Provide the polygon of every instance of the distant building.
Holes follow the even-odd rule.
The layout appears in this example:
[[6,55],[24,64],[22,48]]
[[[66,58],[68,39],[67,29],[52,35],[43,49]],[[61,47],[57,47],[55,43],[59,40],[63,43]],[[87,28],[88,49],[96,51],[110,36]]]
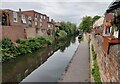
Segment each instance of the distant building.
[[[2,26],[1,29],[2,27],[2,33],[1,31],[2,35],[2,38],[8,38],[14,41],[15,41],[19,38],[23,39],[28,37],[26,37],[26,33],[25,28],[26,28],[24,24],[21,23],[22,20],[21,17],[20,13],[14,11],[12,10],[7,9],[3,10],[0,10],[1,13],[0,14],[1,21],[0,19],[1,22],[0,22]],[[26,19],[25,16],[24,19]]]
[[55,27],[55,24],[52,18],[51,21],[49,18],[48,20],[48,27],[47,31],[48,35],[52,36],[53,35],[53,31]]
[[22,39],[33,38],[37,36],[43,36],[47,37],[48,36],[47,32],[48,28],[53,29],[54,29],[54,24],[55,24],[53,20],[49,21],[49,17],[46,16],[48,15],[42,14],[33,10],[23,11],[22,12],[20,8],[19,11],[15,11],[7,9],[3,10],[0,10],[0,17],[1,19],[0,24],[2,25],[1,29],[2,27],[2,32],[0,33],[2,36],[1,40],[3,38],[8,38],[12,40],[12,41],[16,41],[18,39]]
[[29,10],[27,11],[23,11],[21,12],[27,15],[31,15],[30,16],[34,17],[33,22],[32,24],[36,31],[37,36],[47,36],[47,32],[46,34],[47,30],[47,24],[48,26],[47,21],[47,16],[44,14],[39,13],[33,10]]
[[93,28],[95,35],[102,35],[103,33],[103,25],[104,17],[99,18],[93,25]]
[[60,29],[61,25],[60,22],[56,22],[55,25],[55,27],[56,29]]

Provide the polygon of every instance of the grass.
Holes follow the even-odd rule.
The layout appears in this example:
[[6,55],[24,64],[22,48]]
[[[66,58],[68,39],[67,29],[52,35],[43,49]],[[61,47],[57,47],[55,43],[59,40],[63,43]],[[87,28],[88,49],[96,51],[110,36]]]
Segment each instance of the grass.
[[97,56],[94,50],[93,44],[92,46],[92,52],[93,60],[93,64],[94,68],[92,70],[92,74],[94,78],[96,84],[102,84],[100,75],[99,68],[97,61]]
[[84,35],[82,35],[81,41],[84,41]]
[[88,57],[89,61],[89,81],[91,77],[91,71],[90,60],[90,41],[88,41],[88,45],[89,51],[89,59]]

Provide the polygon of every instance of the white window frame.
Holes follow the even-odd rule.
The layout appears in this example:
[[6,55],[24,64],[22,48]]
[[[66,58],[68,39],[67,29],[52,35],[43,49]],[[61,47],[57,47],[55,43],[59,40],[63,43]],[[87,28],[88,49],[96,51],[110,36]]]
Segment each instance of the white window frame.
[[22,23],[26,23],[24,24],[28,23],[26,21],[26,17],[23,13],[22,15]]
[[42,15],[40,15],[41,20],[42,19]]
[[42,23],[40,21],[40,27],[42,27]]
[[28,16],[28,24],[32,26],[32,17],[30,16]]
[[46,19],[45,15],[44,17],[44,21]]
[[38,16],[39,15],[35,14],[35,20],[38,21]]
[[13,22],[18,22],[18,16],[17,12],[13,12]]
[[42,22],[42,18],[40,18],[40,22]]
[[50,28],[50,24],[48,24],[48,28]]

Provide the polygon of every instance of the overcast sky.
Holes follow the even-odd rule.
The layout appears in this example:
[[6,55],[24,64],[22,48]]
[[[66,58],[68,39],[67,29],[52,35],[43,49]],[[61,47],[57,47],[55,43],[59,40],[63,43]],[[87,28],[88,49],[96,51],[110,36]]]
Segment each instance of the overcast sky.
[[92,1],[88,0],[40,0],[42,1],[34,0],[28,0],[30,1],[22,0],[11,0],[13,1],[7,0],[0,0],[2,1],[1,8],[3,9],[7,9],[18,10],[20,8],[23,10],[31,10],[31,9],[47,15],[51,18],[52,18],[57,21],[70,21],[78,25],[79,25],[80,22],[82,17],[88,15],[93,16],[98,15],[102,16],[105,12],[105,10],[108,8],[109,4],[114,0],[90,0]]

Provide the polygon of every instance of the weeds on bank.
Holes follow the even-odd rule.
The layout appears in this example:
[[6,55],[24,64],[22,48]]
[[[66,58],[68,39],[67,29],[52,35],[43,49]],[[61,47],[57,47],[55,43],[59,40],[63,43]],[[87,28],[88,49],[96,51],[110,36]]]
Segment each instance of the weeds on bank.
[[93,60],[93,64],[94,68],[92,70],[92,74],[94,78],[96,84],[102,84],[100,75],[99,68],[97,61],[96,57],[97,59],[96,54],[94,50],[93,45],[92,47],[92,52]]
[[37,38],[32,38],[21,40],[19,39],[16,41],[17,45],[13,44],[13,42],[9,39],[5,38],[7,39],[3,39],[0,43],[1,45],[2,57],[2,61],[5,61],[13,58],[17,58],[15,57],[21,55],[28,53],[31,53],[35,50],[39,49],[40,47],[44,47],[46,45],[51,45],[52,44],[52,40],[48,39],[49,38],[39,37],[35,37]]

